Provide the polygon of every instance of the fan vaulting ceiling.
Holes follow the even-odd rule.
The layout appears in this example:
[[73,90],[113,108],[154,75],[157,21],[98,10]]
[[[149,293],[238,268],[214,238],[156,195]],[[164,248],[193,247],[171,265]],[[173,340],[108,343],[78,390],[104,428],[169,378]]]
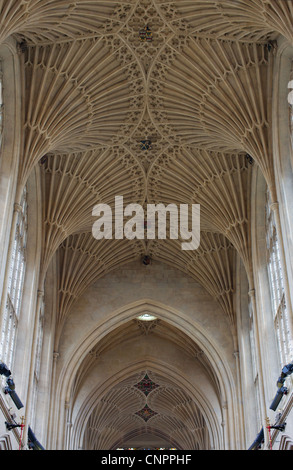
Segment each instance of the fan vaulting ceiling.
[[[45,207],[42,264],[43,279],[54,254],[59,253],[60,271],[56,347],[73,302],[97,279],[125,263],[141,259],[144,255],[173,266],[191,276],[218,300],[234,331],[235,323],[232,301],[234,260],[236,251],[242,259],[250,280],[251,264],[249,229],[249,201],[252,165],[258,165],[273,193],[274,183],[270,136],[271,77],[277,37],[281,35],[293,42],[293,7],[291,1],[275,0],[177,0],[81,1],[59,0],[1,0],[0,5],[1,16],[0,37],[1,42],[12,35],[17,39],[25,73],[24,149],[19,174],[20,185],[24,185],[34,166],[38,163],[43,174]],[[176,240],[97,241],[92,236],[92,209],[99,201],[113,206],[115,195],[123,195],[125,203],[201,204],[201,243],[198,251],[183,252]],[[189,424],[203,430],[205,426],[194,402],[178,389],[172,394],[162,378],[150,375],[160,386],[154,391],[149,405],[162,411],[153,419],[168,445],[179,445],[176,435],[171,443],[167,428],[180,429],[181,412],[187,417],[191,409],[198,422]],[[119,415],[129,441],[140,417],[134,414],[146,405],[143,394],[133,386],[145,376],[143,371],[103,398],[109,410],[121,405],[122,389],[133,395]],[[122,444],[117,431],[122,425],[115,421],[115,432],[109,439],[102,432],[100,442],[90,433],[105,416],[102,427],[111,421],[111,414],[100,414],[101,400],[92,414],[87,431],[89,443],[94,438],[93,447]],[[170,417],[164,407],[171,397],[178,413]],[[190,446],[187,432],[184,443]],[[183,401],[187,406],[176,408]]]

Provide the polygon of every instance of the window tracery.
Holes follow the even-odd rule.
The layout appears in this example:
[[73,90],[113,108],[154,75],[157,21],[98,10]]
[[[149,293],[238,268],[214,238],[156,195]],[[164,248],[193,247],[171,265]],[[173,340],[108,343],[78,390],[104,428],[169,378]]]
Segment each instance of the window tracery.
[[266,230],[267,252],[267,264],[270,287],[274,326],[276,334],[280,363],[281,366],[291,360],[292,360],[293,354],[292,339],[289,326],[289,318],[286,303],[286,299],[284,285],[284,279],[281,261],[279,241],[278,239],[275,219],[270,197],[269,192],[267,192],[266,215]]
[[289,112],[289,122],[290,128],[291,146],[293,150],[293,61],[292,63],[290,76],[290,80],[288,84],[288,88],[289,94],[288,93]]
[[0,58],[0,148],[1,150],[2,143],[3,125],[3,79],[2,62]]
[[1,358],[10,369],[12,365],[15,346],[16,333],[19,319],[22,296],[26,264],[27,223],[27,191],[25,187],[21,202],[17,208],[18,214],[14,236],[12,251],[8,269],[8,285],[6,303],[1,333],[0,354]]

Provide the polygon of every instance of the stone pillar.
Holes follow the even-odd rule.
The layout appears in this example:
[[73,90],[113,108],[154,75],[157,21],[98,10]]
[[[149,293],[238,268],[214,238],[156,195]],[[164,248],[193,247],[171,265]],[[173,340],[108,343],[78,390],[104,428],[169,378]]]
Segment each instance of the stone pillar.
[[50,401],[50,408],[49,417],[48,432],[47,439],[49,446],[53,447],[56,443],[57,442],[53,443],[53,436],[56,436],[57,429],[57,425],[56,420],[54,420],[55,401],[56,379],[56,374],[57,362],[60,355],[59,352],[54,351],[53,354],[52,376],[51,386]]
[[34,327],[32,345],[31,356],[31,360],[29,372],[29,376],[27,396],[26,402],[25,413],[25,422],[23,443],[24,447],[27,443],[27,435],[29,423],[29,420],[31,416],[32,409],[32,405],[34,382],[35,362],[36,358],[36,354],[38,339],[39,313],[40,313],[42,302],[43,302],[44,292],[43,290],[38,290],[34,322]]
[[244,429],[243,408],[242,391],[241,376],[239,351],[238,350],[233,352],[235,359],[236,363],[237,379],[237,392],[238,399],[237,403],[238,417],[237,424],[238,422],[238,427],[235,431],[235,444],[237,441],[241,448],[244,444]]
[[262,421],[265,430],[265,419],[267,415],[266,413],[266,409],[265,392],[264,383],[263,368],[261,358],[263,357],[261,349],[260,336],[260,330],[258,320],[257,310],[256,306],[255,289],[251,289],[248,293],[251,300],[252,309],[254,322],[253,321],[254,328],[255,346],[257,366],[258,373],[259,377],[259,381],[261,413]]
[[65,430],[65,440],[64,438],[65,444],[65,449],[68,450],[69,450],[71,434],[72,427],[72,423],[70,419],[70,403],[66,401],[65,404],[65,425],[66,423]]

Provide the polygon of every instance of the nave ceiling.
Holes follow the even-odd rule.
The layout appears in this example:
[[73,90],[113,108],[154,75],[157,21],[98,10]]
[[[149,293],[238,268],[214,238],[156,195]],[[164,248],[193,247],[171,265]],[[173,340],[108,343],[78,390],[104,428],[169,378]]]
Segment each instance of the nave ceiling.
[[[3,40],[12,33],[19,42],[25,70],[25,109],[24,150],[19,175],[20,186],[24,185],[34,166],[38,163],[44,176],[44,196],[46,204],[44,219],[43,278],[54,253],[60,248],[61,256],[65,245],[85,255],[84,246],[77,247],[78,240],[90,246],[87,263],[97,257],[103,263],[104,271],[134,258],[140,259],[145,253],[163,261],[174,263],[196,276],[209,291],[222,300],[233,323],[229,297],[234,288],[231,261],[235,249],[241,257],[250,277],[251,271],[250,246],[248,227],[250,214],[249,201],[252,164],[259,165],[269,186],[274,190],[274,178],[271,158],[270,127],[271,76],[276,36],[282,34],[292,41],[288,19],[291,2],[232,2],[213,1],[171,2],[156,1],[102,2],[35,1],[21,2],[8,1],[2,4]],[[101,202],[113,205],[115,195],[123,195],[125,203],[201,203],[201,222],[203,249],[198,253],[189,253],[187,264],[176,243],[113,243],[109,259],[107,244],[91,243],[90,234],[93,222],[92,211],[95,204]],[[101,273],[99,266],[76,282],[74,270],[66,275],[78,290],[84,288]],[[208,262],[196,267],[198,258],[211,251],[204,244],[212,246],[216,268],[212,279],[204,267]],[[151,41],[141,41],[140,33],[147,25],[152,32]],[[223,244],[229,253],[223,264],[222,256]],[[147,148],[143,142],[150,140],[152,148]]]
[[[254,166],[258,165],[275,199],[271,141],[272,67],[279,34],[293,43],[293,3],[280,0],[207,0],[203,1],[131,0],[127,1],[1,0],[0,5],[0,41],[5,42],[11,35],[17,40],[24,71],[24,117],[23,150],[19,172],[19,187],[23,188],[34,167],[38,165],[42,176],[44,202],[42,268],[43,282],[53,256],[57,253],[59,266],[56,349],[73,303],[93,283],[106,274],[132,261],[139,263],[146,254],[155,262],[163,262],[191,276],[219,301],[233,333],[237,327],[233,305],[235,256],[240,255],[250,281],[253,286],[250,235],[250,205],[251,177]],[[103,202],[113,207],[115,195],[124,196],[124,203],[201,204],[201,243],[198,251],[183,252],[177,240],[115,240],[97,241],[92,237],[93,205]],[[94,410],[87,433],[96,427]],[[111,406],[116,406],[120,395],[111,395]],[[133,416],[124,429],[133,429]]]
[[[155,436],[156,441],[162,441],[165,448],[192,449],[202,450],[210,446],[211,423],[207,418],[208,414],[184,386],[178,375],[164,365],[162,370],[152,370],[152,366],[141,369],[139,363],[134,368],[135,372],[122,372],[114,383],[101,386],[92,390],[86,404],[78,405],[79,412],[76,420],[77,424],[74,434],[76,440],[81,433],[77,432],[83,421],[87,423],[82,445],[83,449],[112,449],[130,447],[139,447],[139,443],[150,443]],[[157,319],[147,322],[136,319],[128,322],[109,333],[92,349],[79,366],[72,390],[72,416],[80,395],[86,383],[90,383],[89,374],[100,363],[107,365],[107,354],[111,355],[111,351],[127,350],[129,344],[134,344],[138,341],[149,349],[149,355],[145,355],[146,363],[152,364],[150,360],[157,345],[166,343],[194,363],[201,372],[201,379],[205,384],[204,375],[210,383],[217,398],[221,401],[221,389],[215,372],[207,357],[188,335],[166,322]],[[198,391],[201,386],[197,384]]]
[[[84,448],[95,449],[139,448],[139,443],[151,442],[151,438],[162,439],[164,448],[187,449],[195,449],[202,450],[209,446],[209,432],[204,418],[197,405],[183,389],[171,383],[167,380],[147,370],[128,378],[111,390],[98,402],[90,416],[84,438]],[[145,382],[153,384],[157,387],[148,394],[137,388],[143,386]],[[153,382],[152,377],[156,377],[156,382]],[[140,447],[145,448],[145,444]]]

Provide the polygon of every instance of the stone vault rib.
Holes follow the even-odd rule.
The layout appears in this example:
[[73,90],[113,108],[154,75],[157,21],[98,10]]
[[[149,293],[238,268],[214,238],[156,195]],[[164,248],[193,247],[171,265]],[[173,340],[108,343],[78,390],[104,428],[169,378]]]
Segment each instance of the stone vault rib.
[[279,0],[239,0],[235,1],[227,0],[189,0],[185,1],[177,0],[158,0],[157,2],[160,13],[165,19],[173,30],[178,34],[195,35],[200,35],[205,37],[252,42],[265,42],[279,34],[283,34],[291,43],[293,39],[292,30],[293,32],[293,4],[291,0],[287,1]]
[[76,232],[91,231],[94,221],[92,212],[95,205],[101,203],[108,204],[113,207],[116,195],[124,196],[125,204],[132,202],[143,202],[145,195],[145,182],[143,170],[135,157],[123,147],[101,148],[78,153],[49,155],[41,161],[41,169],[44,174],[44,235],[42,268],[45,274],[49,262],[61,243],[70,235]]
[[201,214],[201,222],[204,221],[206,231],[219,231],[229,239],[242,258],[249,274],[250,272],[251,257],[249,247],[248,220],[249,216],[248,195],[249,195],[251,166],[244,155],[230,154],[219,152],[211,152],[182,146],[177,148],[171,148],[161,154],[154,163],[149,174],[149,201],[156,204],[162,201],[166,205],[171,203],[180,204],[200,204]]
[[268,85],[273,59],[264,46],[194,38],[183,39],[174,38],[162,49],[152,70],[149,81],[150,99],[150,113],[160,132],[174,145],[184,144],[215,151],[246,152],[252,156],[260,166],[269,185],[273,179],[270,133],[269,129],[271,89]]
[[24,140],[24,151],[21,164],[20,181],[25,182],[34,164],[48,152],[72,152],[83,151],[101,145],[121,144],[137,124],[137,120],[142,112],[142,82],[138,72],[134,75],[137,65],[134,57],[125,53],[125,44],[120,41],[112,42],[112,48],[101,39],[41,47],[30,47],[27,53],[25,62],[26,84],[26,116]]
[[25,37],[29,42],[38,43],[55,43],[59,41],[82,38],[90,36],[99,36],[116,32],[123,26],[133,8],[133,1],[113,0],[97,0],[93,1],[81,0],[70,1],[66,0],[54,0],[49,2],[46,0],[29,0],[25,1],[13,0],[1,0],[0,5],[0,43],[11,34],[17,34],[21,37]]

